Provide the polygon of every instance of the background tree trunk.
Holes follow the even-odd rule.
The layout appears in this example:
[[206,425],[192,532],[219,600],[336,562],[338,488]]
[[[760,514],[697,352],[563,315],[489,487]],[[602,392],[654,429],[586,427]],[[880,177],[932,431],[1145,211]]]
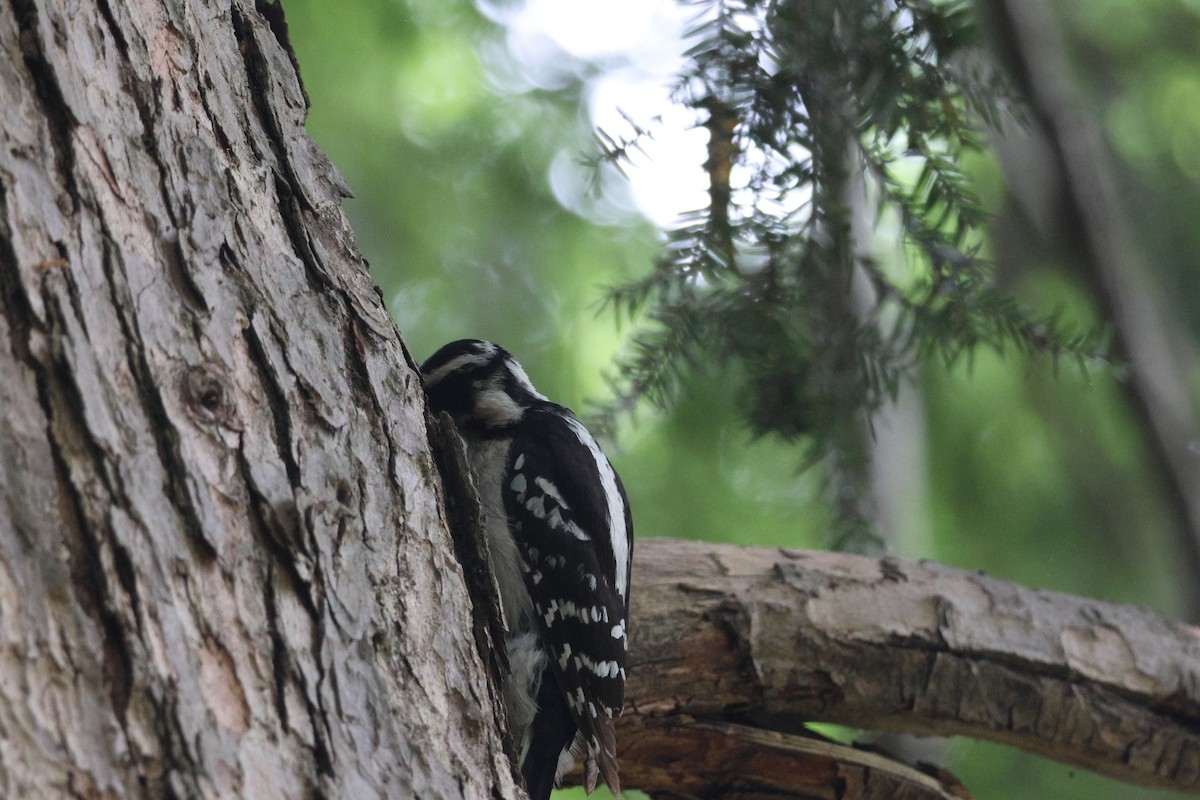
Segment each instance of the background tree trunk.
[[279,6],[265,1],[78,3],[15,0],[0,4],[0,613],[0,795],[7,797],[453,797],[515,794],[513,778],[497,729],[486,672],[470,639],[470,603],[448,537],[415,369],[360,260],[339,205],[346,190],[302,128],[307,107]]
[[[989,31],[1032,108],[1031,132],[1019,134],[1023,147],[1001,141],[997,151],[1008,182],[1045,238],[1062,248],[1112,327],[1114,354],[1127,365],[1128,379],[1121,382],[1175,518],[1180,541],[1179,553],[1190,575],[1200,574],[1200,463],[1196,459],[1195,444],[1200,438],[1200,413],[1186,378],[1197,359],[1196,349],[1140,252],[1121,204],[1111,157],[1094,109],[1084,107],[1074,88],[1062,38],[1052,10],[1038,0],[987,0],[979,5],[990,21]],[[1191,621],[1200,621],[1200,585],[1193,581],[1183,585]]]

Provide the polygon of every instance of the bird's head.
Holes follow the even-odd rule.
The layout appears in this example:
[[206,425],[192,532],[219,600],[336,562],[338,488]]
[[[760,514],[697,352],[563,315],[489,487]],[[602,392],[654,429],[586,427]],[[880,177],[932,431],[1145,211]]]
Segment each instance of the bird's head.
[[546,399],[533,386],[523,368],[507,350],[491,342],[474,339],[464,339],[447,344],[427,359],[420,367],[430,406],[434,412],[447,411],[462,431],[487,432],[517,423],[532,404]]

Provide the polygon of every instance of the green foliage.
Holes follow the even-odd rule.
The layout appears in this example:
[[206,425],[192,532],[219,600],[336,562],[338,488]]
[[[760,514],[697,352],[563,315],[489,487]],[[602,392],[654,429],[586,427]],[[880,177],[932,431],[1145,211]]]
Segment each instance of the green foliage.
[[505,68],[502,31],[477,14],[470,0],[338,3],[337,10],[315,0],[284,0],[302,66],[302,75],[313,104],[307,126],[345,176],[356,196],[345,204],[357,239],[415,356],[425,357],[447,341],[467,337],[492,338],[513,350],[546,390],[576,405],[603,388],[588,359],[608,360],[619,344],[609,319],[594,319],[588,310],[600,298],[599,284],[622,280],[646,262],[653,234],[643,225],[620,231],[597,225],[562,206],[545,177],[555,157],[584,149],[592,129],[577,111],[582,79],[565,80],[560,92],[506,92],[496,86]]
[[[668,407],[692,364],[715,365],[736,381],[745,418],[755,435],[772,434],[807,444],[809,462],[825,460],[835,521],[834,540],[861,548],[870,538],[863,439],[871,416],[921,361],[937,355],[949,366],[981,347],[1087,360],[1104,358],[1098,334],[1070,332],[1056,316],[1034,315],[997,286],[982,247],[987,216],[962,169],[964,154],[978,150],[981,128],[1001,125],[1019,107],[978,49],[969,6],[962,2],[847,0],[727,1],[694,3],[700,11],[676,97],[702,114],[712,137],[709,148],[710,205],[668,233],[662,255],[650,275],[612,290],[609,301],[619,315],[646,319],[613,379],[615,399],[597,415],[608,423],[643,400]],[[881,265],[865,251],[863,239],[872,220],[891,219],[908,256],[902,265]],[[620,163],[638,143],[603,135],[604,161]]]

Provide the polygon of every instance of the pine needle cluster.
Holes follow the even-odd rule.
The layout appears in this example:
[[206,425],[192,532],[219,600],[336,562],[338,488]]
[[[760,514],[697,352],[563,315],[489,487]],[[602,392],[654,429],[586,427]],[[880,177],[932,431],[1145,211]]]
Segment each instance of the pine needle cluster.
[[[956,0],[707,0],[698,3],[686,64],[675,99],[695,109],[709,131],[709,204],[669,230],[661,256],[648,276],[612,290],[608,300],[619,316],[640,319],[640,327],[612,379],[614,398],[598,415],[608,425],[643,401],[667,408],[691,368],[715,367],[738,383],[740,406],[753,433],[799,441],[808,447],[807,463],[822,461],[829,477],[829,500],[837,522],[836,542],[858,547],[871,530],[866,493],[865,441],[873,414],[922,360],[938,356],[950,365],[980,348],[1089,360],[1103,357],[1099,334],[1069,332],[1057,317],[1034,314],[997,286],[985,251],[987,215],[964,173],[963,158],[983,147],[982,133],[1020,120],[1021,106],[980,48],[971,6]],[[632,140],[601,136],[602,159],[619,165],[649,132],[637,128]],[[867,238],[893,230],[904,257],[883,262],[871,256]]]

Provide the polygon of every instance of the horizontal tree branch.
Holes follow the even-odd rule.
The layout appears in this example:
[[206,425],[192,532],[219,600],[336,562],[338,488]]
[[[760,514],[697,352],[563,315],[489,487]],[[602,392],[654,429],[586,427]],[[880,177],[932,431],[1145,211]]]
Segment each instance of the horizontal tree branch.
[[[627,786],[699,797],[703,792],[680,791],[679,777],[725,758],[711,734],[724,723],[786,734],[798,733],[805,722],[826,721],[866,729],[941,736],[960,735],[1009,744],[1046,757],[1137,784],[1184,789],[1200,789],[1200,631],[1139,608],[1038,590],[939,564],[811,551],[742,547],[650,538],[636,545],[627,709],[617,732],[623,781]],[[758,765],[747,756],[730,761],[751,771]],[[677,747],[684,735],[705,746]],[[728,748],[739,748],[744,737],[731,737]]]
[[636,753],[636,765],[621,764],[625,780],[657,798],[700,798],[733,797],[744,800],[962,800],[972,796],[948,771],[915,768],[882,754],[833,742],[812,734],[790,734],[737,723],[697,719],[681,715],[661,716],[633,715],[621,728],[622,759],[626,753]]

